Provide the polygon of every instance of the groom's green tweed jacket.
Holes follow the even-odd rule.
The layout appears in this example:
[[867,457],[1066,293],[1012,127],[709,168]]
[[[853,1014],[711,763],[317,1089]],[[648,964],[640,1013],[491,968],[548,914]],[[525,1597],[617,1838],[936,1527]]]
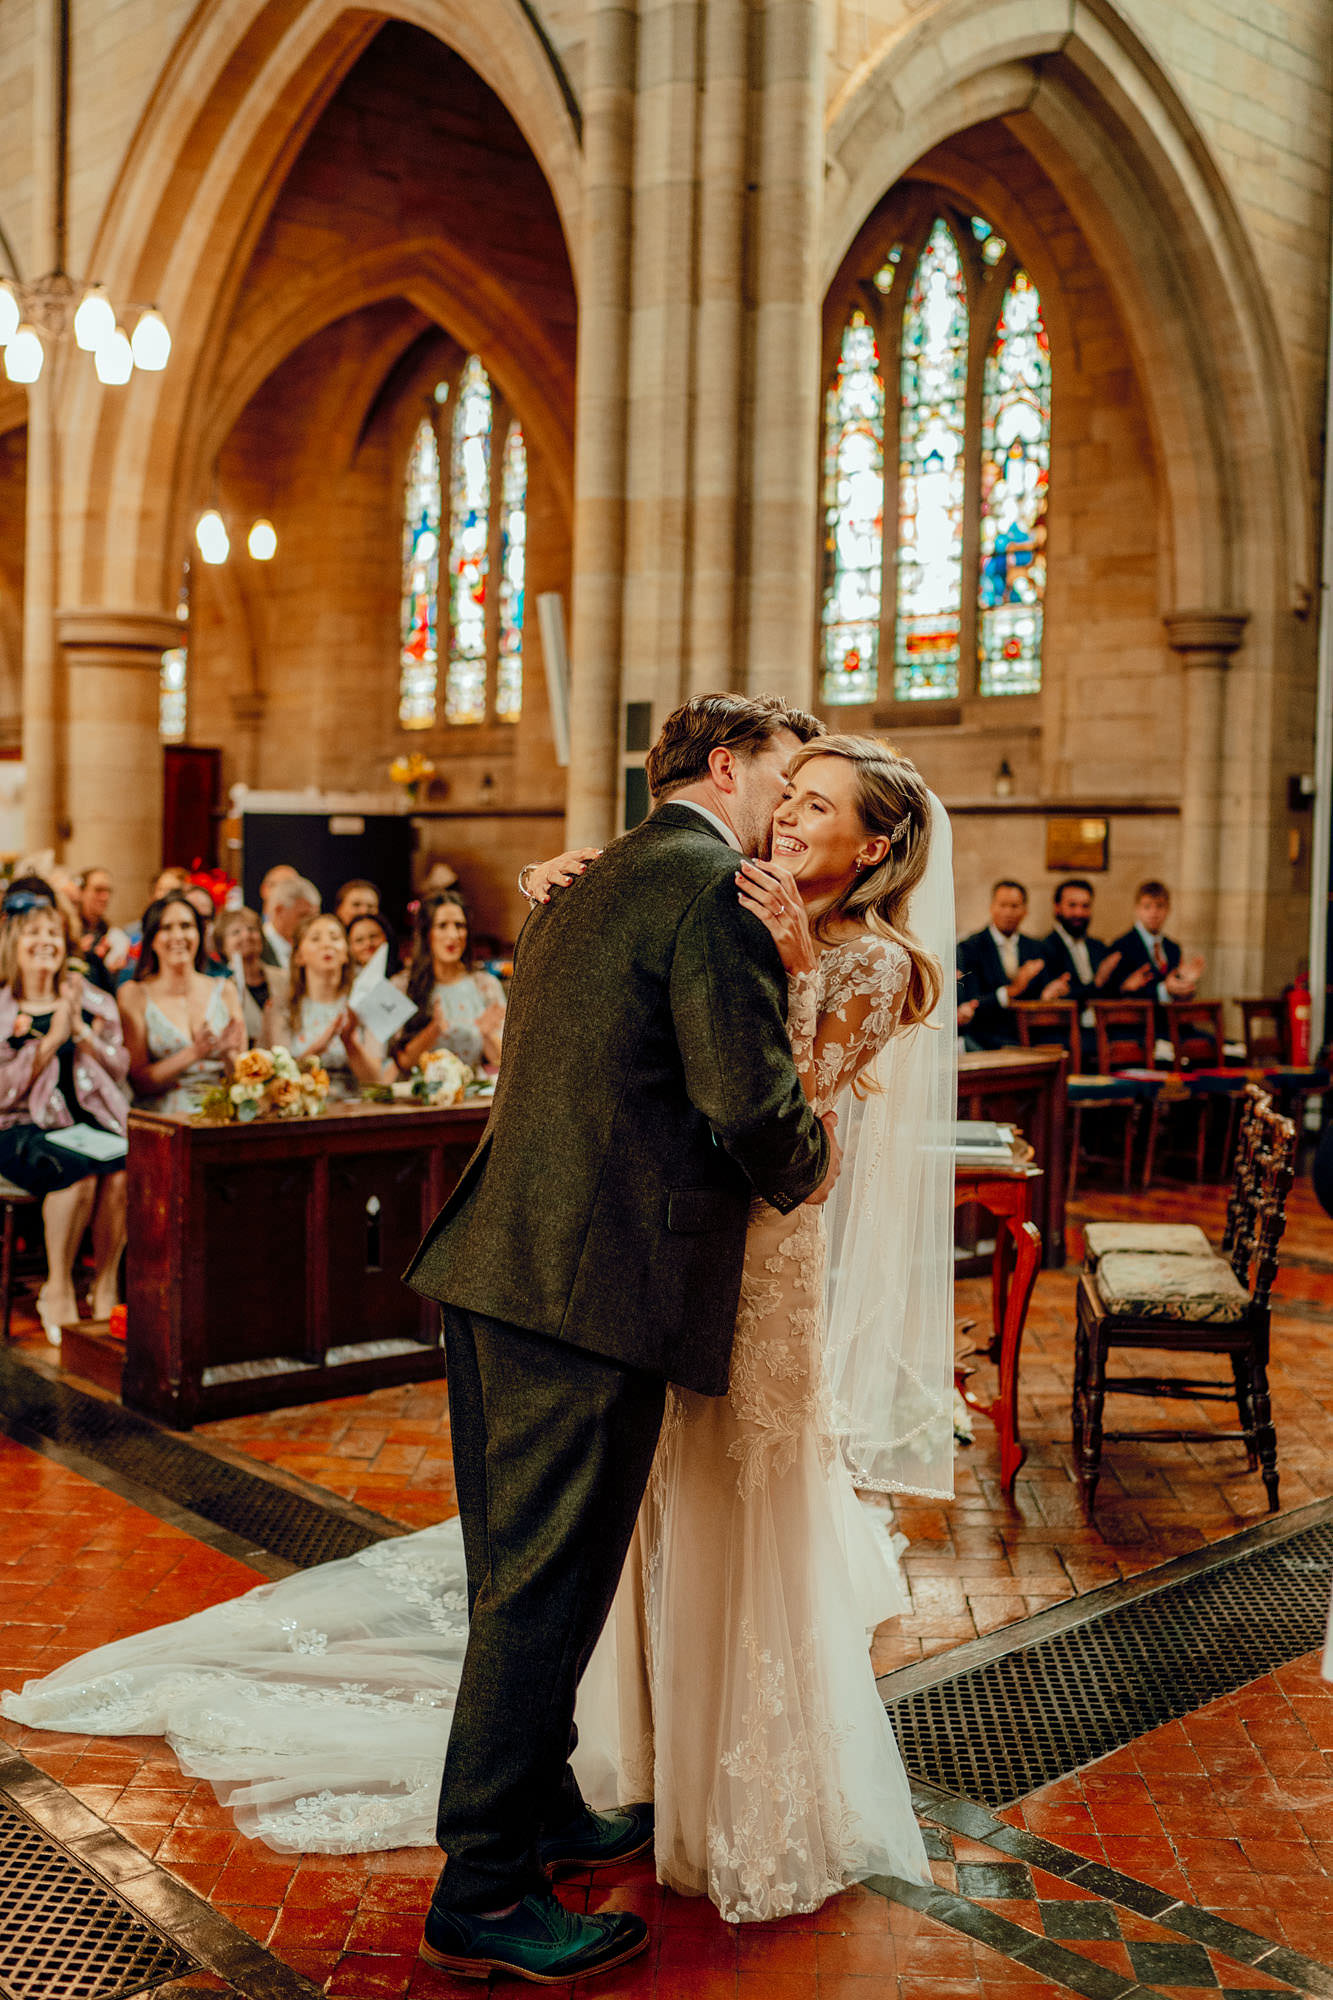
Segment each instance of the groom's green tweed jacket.
[[518,943],[498,1087],[486,1135],[412,1262],[407,1279],[424,1296],[557,1339],[705,1393],[725,1391],[739,1295],[749,1201],[755,1194],[785,1213],[815,1191],[827,1168],[828,1140],[801,1092],[785,1028],[786,980],[775,946],[759,920],[739,906],[734,878],[740,858],[698,813],[669,803],[612,846],[577,883],[531,913]]

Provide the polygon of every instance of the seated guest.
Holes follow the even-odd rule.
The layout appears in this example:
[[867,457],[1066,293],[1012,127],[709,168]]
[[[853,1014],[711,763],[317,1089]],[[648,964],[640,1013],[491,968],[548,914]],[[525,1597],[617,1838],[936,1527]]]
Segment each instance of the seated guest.
[[379,1044],[360,1026],[347,1005],[353,976],[346,936],[336,916],[317,914],[307,919],[296,936],[291,961],[289,990],[284,999],[271,1001],[267,1011],[265,1037],[269,1046],[285,1046],[295,1057],[315,1057],[330,1075],[331,1095],[345,1098],[357,1095],[361,1085],[383,1084],[393,1073]]
[[96,959],[111,976],[121,970],[128,956],[131,940],[126,932],[109,924],[107,913],[114,891],[112,876],[106,868],[92,867],[75,878],[75,892],[80,921],[79,951],[89,961]]
[[380,907],[380,894],[375,884],[363,878],[356,878],[343,884],[339,890],[335,902],[335,912],[345,931],[349,929],[351,923],[358,915],[377,915]]
[[61,1324],[78,1318],[73,1272],[75,1255],[91,1218],[96,1268],[91,1301],[94,1318],[108,1318],[117,1298],[117,1278],[125,1237],[125,1159],[97,1160],[57,1145],[50,1134],[84,1124],[123,1137],[127,1108],[123,1085],[129,1061],[114,1000],[68,969],[66,927],[51,903],[11,889],[4,899],[0,951],[0,1172],[27,1192],[41,1197],[48,1270],[36,1307],[48,1340],[58,1344]]
[[240,997],[230,979],[209,978],[204,968],[204,947],[198,914],[184,895],[175,892],[153,903],[144,914],[142,942],[134,978],[120,988],[118,995],[130,1057],[130,1076],[138,1104],[157,1111],[187,1114],[197,1111],[206,1092],[222,1080],[227,1058],[248,1046]]
[[1054,898],[1054,921],[1052,931],[1042,943],[1046,980],[1040,997],[1050,1000],[1068,998],[1079,1003],[1084,1065],[1095,1063],[1095,1033],[1090,1001],[1099,996],[1106,977],[1098,977],[1110,950],[1105,942],[1090,935],[1094,893],[1091,883],[1081,878],[1072,878],[1057,885]]
[[293,941],[298,930],[311,917],[319,913],[321,906],[320,894],[313,884],[293,871],[290,876],[285,873],[269,893],[263,926],[264,944],[263,957],[266,964],[285,970],[289,967]]
[[397,979],[419,1011],[396,1036],[390,1048],[400,1069],[406,1074],[434,1047],[448,1047],[472,1068],[499,1064],[506,1003],[502,986],[492,974],[472,969],[469,948],[470,918],[456,892],[423,900],[415,918],[412,957],[408,971]]
[[227,977],[228,967],[225,958],[218,950],[215,932],[216,906],[209,891],[198,884],[192,884],[181,892],[195,911],[200,924],[204,953],[204,971],[211,977]]
[[960,1024],[966,1028],[969,1041],[979,1049],[993,1049],[1018,1042],[1018,1026],[1011,1006],[1035,985],[1044,986],[1045,960],[1041,944],[1020,931],[1028,909],[1027,890],[1015,880],[1002,879],[993,886],[988,926],[960,940],[957,957],[960,985]]
[[387,945],[386,976],[392,976],[398,969],[400,962],[400,949],[396,933],[386,918],[377,913],[354,916],[346,926],[350,959],[355,973],[368,964],[382,945]]
[[217,945],[230,973],[238,962],[240,967],[242,1012],[248,1041],[252,1046],[262,1041],[264,1032],[264,1014],[272,995],[269,973],[262,960],[263,936],[259,914],[247,907],[221,911],[215,925]]
[[[1153,997],[1162,1009],[1171,1001],[1194,999],[1205,962],[1198,954],[1185,962],[1180,945],[1164,933],[1170,906],[1169,892],[1162,882],[1152,879],[1140,884],[1136,894],[1133,927],[1112,943],[1106,964],[1110,969],[1107,979],[1109,990],[1118,996]],[[1158,1033],[1166,1033],[1165,1020],[1158,1015]]]

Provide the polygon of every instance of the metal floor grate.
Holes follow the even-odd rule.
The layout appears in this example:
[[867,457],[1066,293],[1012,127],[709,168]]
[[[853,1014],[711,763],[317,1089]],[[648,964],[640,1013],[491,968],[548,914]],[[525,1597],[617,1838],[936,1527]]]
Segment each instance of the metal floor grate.
[[0,1994],[7,2000],[113,2000],[150,1991],[196,1969],[196,1961],[152,1927],[85,1867],[12,1806],[0,1803]]
[[915,1777],[993,1807],[1004,1805],[1322,1645],[1333,1571],[1333,1522],[1322,1522],[1267,1547],[1219,1563],[984,1664],[886,1702],[909,1772]]
[[8,1418],[55,1443],[68,1446],[301,1569],[354,1554],[395,1532],[387,1523],[382,1533],[337,1511],[333,1501],[327,1506],[198,1448],[116,1404],[82,1393],[0,1352],[0,1406]]

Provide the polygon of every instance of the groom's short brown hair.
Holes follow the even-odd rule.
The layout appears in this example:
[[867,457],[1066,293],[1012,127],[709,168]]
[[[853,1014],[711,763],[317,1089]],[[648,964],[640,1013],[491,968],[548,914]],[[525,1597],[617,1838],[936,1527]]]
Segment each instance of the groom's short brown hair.
[[825,725],[811,714],[792,707],[781,697],[770,695],[751,697],[721,693],[696,695],[679,706],[666,718],[659,736],[648,753],[645,768],[650,790],[655,799],[708,776],[708,758],[714,749],[727,748],[751,757],[780,730],[788,730],[804,744],[825,732]]

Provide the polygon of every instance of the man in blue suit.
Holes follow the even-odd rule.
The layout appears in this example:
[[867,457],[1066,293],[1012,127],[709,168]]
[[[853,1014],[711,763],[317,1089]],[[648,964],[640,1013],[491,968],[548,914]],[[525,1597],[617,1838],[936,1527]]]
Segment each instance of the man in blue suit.
[[1039,980],[1044,968],[1043,946],[1020,931],[1028,909],[1027,891],[1019,882],[1003,878],[993,885],[988,925],[959,941],[957,962],[960,981],[959,1021],[970,1044],[980,1049],[993,1049],[1019,1042],[1013,1003],[1026,995],[1040,998],[1040,991],[1030,991]]

